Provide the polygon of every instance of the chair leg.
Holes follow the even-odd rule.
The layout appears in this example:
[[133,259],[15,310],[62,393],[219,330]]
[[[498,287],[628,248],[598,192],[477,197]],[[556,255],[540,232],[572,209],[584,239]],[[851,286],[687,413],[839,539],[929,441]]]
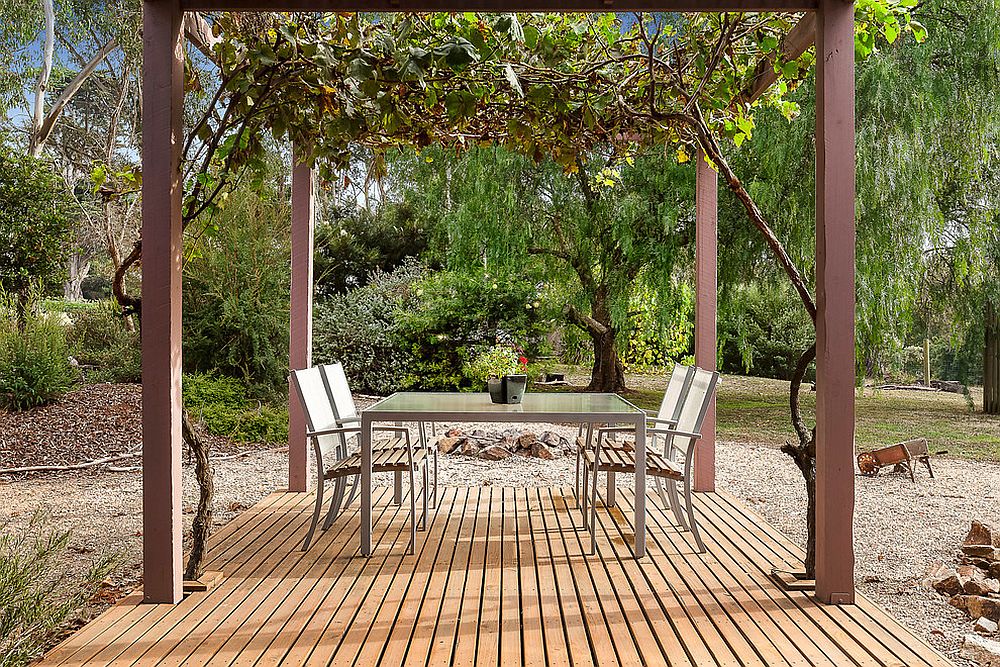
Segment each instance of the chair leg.
[[605,501],[605,507],[613,507],[616,503],[616,476],[615,472],[609,470],[606,474],[607,490]]
[[325,531],[329,529],[333,523],[337,515],[339,515],[344,496],[346,485],[346,478],[340,477],[335,480],[334,493],[332,497],[325,521],[321,529]]
[[598,472],[596,464],[593,471],[592,488],[592,493],[590,501],[590,523],[589,528],[591,535],[591,555],[597,555],[597,543],[596,510],[597,504]]
[[582,466],[582,482],[580,498],[582,499],[582,503],[581,508],[583,525],[586,529],[588,526],[588,518],[589,484],[590,467],[584,462]]
[[428,462],[425,458],[422,468],[422,494],[423,498],[422,525],[422,530],[427,531],[428,515],[428,495],[429,477]]
[[394,486],[393,503],[400,506],[402,502],[402,472],[397,470],[394,474]]
[[360,487],[360,475],[353,476],[353,480],[350,494],[345,502],[344,507],[345,509],[350,506],[357,495]]
[[576,497],[578,507],[581,507],[581,497],[582,493],[580,488],[581,474],[580,465],[581,467],[582,453],[581,448],[577,445],[575,468],[575,473],[574,490]]
[[660,477],[654,477],[655,482],[658,494],[660,498],[662,504],[664,508],[670,507],[670,503],[669,503]]
[[680,530],[687,530],[688,526],[683,514],[677,490],[677,481],[669,479],[665,481],[667,487],[667,491],[670,501],[670,506],[673,512],[676,521]]
[[691,481],[689,475],[684,482],[684,492],[689,520],[689,525],[692,533],[698,546],[700,553],[706,553],[706,548],[700,535],[697,524],[695,514],[691,489]]
[[324,486],[324,481],[321,475],[317,477],[316,500],[311,524],[302,546],[302,551],[307,551],[311,543],[312,538],[319,520],[322,509]]
[[438,498],[438,451],[436,447],[434,450],[433,473],[433,483],[432,506],[433,508],[437,508]]
[[416,530],[416,505],[415,501],[416,497],[415,480],[413,466],[409,466],[409,478],[410,486],[409,490],[410,506],[410,537],[409,554],[415,554]]

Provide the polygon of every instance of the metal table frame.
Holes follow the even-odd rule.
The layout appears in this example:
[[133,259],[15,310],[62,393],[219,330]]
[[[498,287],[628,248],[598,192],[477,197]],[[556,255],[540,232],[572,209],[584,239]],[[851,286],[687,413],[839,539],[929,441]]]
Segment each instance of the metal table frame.
[[[522,404],[512,405],[493,404],[486,393],[436,392],[398,392],[361,411],[361,554],[366,557],[372,554],[372,425],[379,422],[508,422],[588,424],[591,428],[596,424],[626,424],[635,426],[635,456],[636,460],[634,522],[635,532],[634,555],[639,559],[645,555],[645,507],[646,495],[645,472],[646,416],[644,411],[615,394],[569,393],[525,393]],[[431,408],[421,407],[417,404],[421,399],[440,404]],[[593,410],[594,404],[605,403],[604,409]],[[448,409],[447,403],[453,403],[452,409]]]

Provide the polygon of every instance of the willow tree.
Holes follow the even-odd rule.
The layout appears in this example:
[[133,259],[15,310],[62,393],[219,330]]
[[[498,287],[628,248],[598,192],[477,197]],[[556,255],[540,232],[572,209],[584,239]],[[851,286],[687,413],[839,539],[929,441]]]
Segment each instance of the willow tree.
[[411,158],[392,162],[393,187],[434,229],[450,269],[460,271],[470,266],[483,267],[499,279],[523,270],[526,265],[536,266],[550,287],[546,291],[561,303],[566,323],[578,329],[592,344],[594,356],[588,391],[617,392],[626,389],[622,349],[635,320],[634,303],[638,292],[657,294],[659,304],[657,328],[668,330],[677,324],[671,302],[680,297],[676,269],[678,256],[693,237],[693,171],[656,151],[637,156],[589,155],[571,175],[550,160],[537,163],[519,154],[497,147],[473,149],[459,155],[433,148]]

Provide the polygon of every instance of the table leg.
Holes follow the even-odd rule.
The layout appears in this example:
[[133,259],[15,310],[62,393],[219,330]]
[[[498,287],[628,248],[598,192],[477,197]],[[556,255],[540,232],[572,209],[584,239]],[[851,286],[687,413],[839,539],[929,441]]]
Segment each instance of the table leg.
[[606,476],[607,478],[606,505],[608,507],[613,507],[616,503],[616,473],[612,471],[608,471]]
[[646,498],[646,485],[645,481],[646,473],[645,459],[646,447],[646,429],[645,414],[637,421],[635,433],[635,455],[636,459],[635,482],[635,516],[634,520],[635,530],[635,544],[634,551],[636,559],[644,557],[646,544],[645,545],[646,532],[645,528],[646,514],[645,508]]
[[364,412],[362,414],[360,439],[361,450],[361,552],[363,556],[370,556],[372,552],[371,536],[372,498],[372,417]]

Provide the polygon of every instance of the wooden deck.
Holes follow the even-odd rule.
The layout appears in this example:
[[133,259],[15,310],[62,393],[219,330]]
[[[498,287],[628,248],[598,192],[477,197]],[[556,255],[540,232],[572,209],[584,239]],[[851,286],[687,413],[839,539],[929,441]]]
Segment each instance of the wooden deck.
[[649,554],[639,563],[630,556],[631,493],[621,489],[617,508],[600,511],[600,557],[588,556],[589,541],[570,489],[444,488],[427,533],[418,533],[417,554],[406,556],[408,503],[392,505],[389,490],[376,499],[375,556],[359,558],[357,504],[305,553],[298,550],[310,517],[311,495],[276,492],[226,526],[214,537],[206,568],[223,570],[227,578],[213,591],[191,595],[178,605],[142,605],[131,595],[49,652],[42,665],[407,665],[718,665],[945,666],[951,664],[864,597],[848,608],[819,606],[803,593],[784,593],[767,577],[772,566],[796,567],[802,552],[727,494],[698,494],[708,554],[696,554],[691,536],[676,529],[655,499],[648,502]]

